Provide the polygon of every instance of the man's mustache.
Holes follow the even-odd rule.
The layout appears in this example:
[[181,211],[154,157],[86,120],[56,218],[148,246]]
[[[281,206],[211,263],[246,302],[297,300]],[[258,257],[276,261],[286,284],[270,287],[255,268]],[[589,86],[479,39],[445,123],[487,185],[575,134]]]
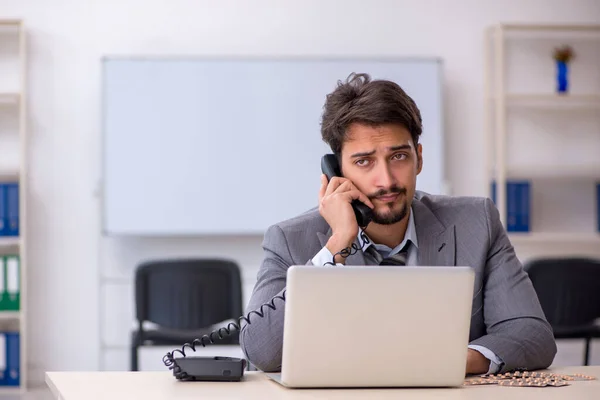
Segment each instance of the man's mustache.
[[368,196],[370,200],[374,198],[391,194],[406,194],[407,192],[406,188],[402,187],[402,188],[397,186],[393,186],[388,189],[382,189]]

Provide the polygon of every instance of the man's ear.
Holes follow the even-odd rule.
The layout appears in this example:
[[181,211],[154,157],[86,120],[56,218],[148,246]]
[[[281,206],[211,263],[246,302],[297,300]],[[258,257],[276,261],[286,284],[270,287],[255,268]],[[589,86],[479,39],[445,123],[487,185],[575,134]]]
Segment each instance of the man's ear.
[[418,160],[417,168],[417,176],[421,172],[423,165],[422,149],[422,145],[420,144],[418,144],[417,149],[417,162]]

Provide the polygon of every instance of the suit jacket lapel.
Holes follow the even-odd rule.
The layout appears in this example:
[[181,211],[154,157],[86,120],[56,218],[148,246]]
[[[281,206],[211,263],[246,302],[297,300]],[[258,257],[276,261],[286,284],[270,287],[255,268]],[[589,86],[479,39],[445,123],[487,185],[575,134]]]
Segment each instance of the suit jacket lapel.
[[[363,251],[359,250],[354,254],[347,257],[345,265],[366,265],[366,263]],[[331,228],[325,233],[321,232],[317,232],[318,238],[322,247],[324,247],[327,243],[332,234]],[[354,241],[354,245],[358,248],[360,248],[360,244],[357,237]],[[354,252],[354,248],[352,251]]]
[[415,225],[418,243],[418,264],[424,266],[452,266],[456,265],[455,243],[455,225],[445,227],[428,207],[415,197],[412,204],[412,209],[414,213]]

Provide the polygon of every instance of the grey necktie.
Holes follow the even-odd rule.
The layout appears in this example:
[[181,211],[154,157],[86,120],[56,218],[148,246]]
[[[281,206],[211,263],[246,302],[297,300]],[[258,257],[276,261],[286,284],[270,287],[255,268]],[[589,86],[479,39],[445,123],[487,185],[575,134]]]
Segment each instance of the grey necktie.
[[372,244],[366,251],[376,260],[377,264],[381,265],[394,266],[405,266],[407,259],[407,253],[410,243],[406,243],[408,244],[399,252],[391,256],[384,258],[377,250]]

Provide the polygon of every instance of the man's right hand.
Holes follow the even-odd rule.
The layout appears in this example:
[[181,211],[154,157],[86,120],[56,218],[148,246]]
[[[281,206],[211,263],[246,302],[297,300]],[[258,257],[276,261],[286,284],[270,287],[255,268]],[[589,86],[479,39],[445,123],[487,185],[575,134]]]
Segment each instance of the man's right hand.
[[[365,194],[358,190],[350,180],[342,177],[334,177],[328,182],[327,177],[322,173],[321,180],[321,186],[319,194],[319,210],[321,215],[326,221],[332,229],[332,235],[326,245],[327,249],[334,255],[338,252],[345,248],[349,248],[358,234],[359,229],[351,202],[356,199],[364,203],[372,209],[374,206]],[[345,263],[345,258],[338,255],[334,258],[336,263]]]

